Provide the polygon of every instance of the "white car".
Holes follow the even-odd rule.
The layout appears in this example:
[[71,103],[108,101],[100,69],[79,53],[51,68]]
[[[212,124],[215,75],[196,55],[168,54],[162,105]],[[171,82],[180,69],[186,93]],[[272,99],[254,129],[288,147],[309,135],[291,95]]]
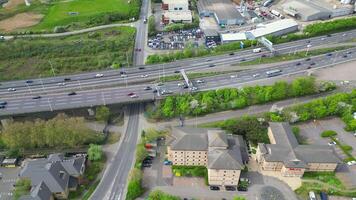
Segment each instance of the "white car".
[[203,80],[197,80],[196,83],[200,84],[206,82]]
[[326,39],[325,38],[321,38],[322,41]]
[[64,86],[67,85],[63,82],[59,83],[56,85],[60,86]]
[[191,91],[195,91],[199,88],[195,87],[191,87],[190,89]]
[[124,78],[128,76],[126,74],[122,74],[121,73],[120,77]]
[[310,48],[312,46],[309,44],[308,43],[307,48]]
[[8,88],[8,91],[16,91],[16,89],[14,88]]
[[179,87],[180,87],[184,86],[184,83],[181,83],[181,82],[176,85]]
[[256,73],[258,74],[254,74],[253,77],[255,78],[260,76],[260,74]]
[[347,165],[350,166],[356,165],[356,161],[351,161],[347,162]]
[[147,78],[149,76],[146,74],[142,75],[141,74],[141,78]]
[[330,146],[336,145],[336,142],[332,141],[327,144]]
[[138,98],[138,95],[134,94],[129,97],[133,98]]
[[102,74],[96,74],[95,77],[98,78],[105,76]]
[[234,75],[231,75],[230,78],[236,78],[238,76]]

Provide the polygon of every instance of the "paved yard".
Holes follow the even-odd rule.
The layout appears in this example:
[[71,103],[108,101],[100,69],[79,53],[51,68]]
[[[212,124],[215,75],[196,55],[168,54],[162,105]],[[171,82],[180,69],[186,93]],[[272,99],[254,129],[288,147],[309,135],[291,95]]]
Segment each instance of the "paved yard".
[[20,169],[19,167],[15,168],[8,168],[0,167],[0,173],[2,174],[2,178],[0,181],[0,199],[3,200],[11,200],[12,198],[12,194],[13,186],[15,183],[18,177],[18,173],[19,173]]

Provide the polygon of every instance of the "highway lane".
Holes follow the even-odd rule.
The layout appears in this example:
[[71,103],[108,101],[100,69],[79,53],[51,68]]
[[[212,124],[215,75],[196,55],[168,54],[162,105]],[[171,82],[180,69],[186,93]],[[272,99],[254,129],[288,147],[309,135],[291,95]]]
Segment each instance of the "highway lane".
[[[242,58],[254,59],[259,57],[263,54],[268,54],[267,52],[259,53],[260,54],[253,53],[251,49],[247,50],[239,51],[234,56],[228,55],[223,55],[200,58],[195,58],[178,61],[171,63],[142,66],[146,69],[141,70],[137,67],[128,68],[124,68],[120,70],[109,70],[97,72],[92,72],[65,76],[51,77],[39,79],[32,79],[33,83],[26,84],[24,80],[18,81],[2,82],[0,86],[0,90],[4,91],[11,87],[20,88],[37,87],[41,87],[48,84],[52,86],[63,82],[64,78],[68,78],[72,79],[67,83],[76,82],[89,83],[94,85],[98,83],[99,79],[109,81],[120,76],[120,71],[125,71],[128,76],[128,83],[131,80],[135,80],[135,78],[130,78],[131,76],[135,77],[136,76],[156,74],[160,71],[166,70],[167,75],[170,68],[171,72],[180,67],[189,68],[189,70],[198,69],[201,67],[206,67],[210,64],[226,62],[227,64],[240,62]],[[338,33],[331,35],[331,37],[322,36],[308,39],[275,45],[275,49],[280,53],[288,53],[304,49],[306,48],[308,40],[313,47],[332,43],[336,43],[349,40],[356,37],[356,30],[342,33]],[[99,72],[105,76],[101,78],[94,78]],[[135,59],[141,57],[136,51],[135,53]],[[140,33],[144,32],[145,29],[139,27]],[[141,47],[141,45],[146,46],[140,43],[136,44]],[[140,23],[144,23],[141,20]]]
[[151,0],[142,0],[142,4],[140,14],[140,20],[138,20],[137,24],[135,45],[135,49],[142,49],[139,51],[134,51],[133,60],[133,62],[134,66],[141,65],[145,64],[144,63],[144,57],[143,55],[146,42],[147,30],[147,22],[145,25],[144,20],[144,19],[148,18],[148,9],[149,1]]
[[[118,87],[99,89],[79,91],[77,95],[69,96],[65,93],[48,94],[40,99],[33,99],[26,97],[8,97],[0,99],[9,102],[5,109],[0,110],[0,116],[44,111],[59,110],[82,107],[89,107],[97,105],[102,105],[118,103],[153,100],[157,98],[162,98],[162,96],[158,96],[151,91],[143,89],[148,85],[133,85],[126,87]],[[281,65],[281,64],[266,68],[250,70],[236,73],[226,74],[204,78],[205,82],[204,84],[196,84],[200,91],[228,87],[237,87],[243,83],[257,81],[255,80],[268,79],[266,72],[275,69],[281,69],[284,76],[296,73],[301,73],[323,67],[333,65],[338,63],[356,59],[356,47],[350,50],[340,51],[329,56],[325,55],[322,55],[314,57],[309,61],[302,60],[294,61],[290,63]],[[161,90],[171,91],[176,94],[189,92],[189,90],[177,86],[179,81],[167,82],[164,86],[159,86],[152,84],[149,85],[153,88],[157,88]],[[132,92],[138,95],[138,98],[131,98],[128,94]],[[347,52],[352,52],[351,54],[347,54]],[[311,63],[315,63],[315,65],[311,65]]]
[[138,137],[139,132],[138,131],[140,104],[134,104],[129,106],[128,122],[125,134],[119,147],[114,157],[110,161],[99,184],[94,192],[90,198],[92,200],[123,200],[126,194],[124,194],[129,173],[133,165],[134,159],[134,154]]
[[[188,71],[203,69],[207,68],[210,64],[214,63],[216,67],[232,65],[241,62],[243,58],[246,61],[253,60],[261,57],[266,52],[257,53],[253,53],[249,50],[235,56],[230,56],[224,59],[213,60],[205,58],[204,62],[193,64],[187,66],[181,65],[178,67],[173,68],[162,65],[162,68],[154,70],[148,70],[148,69],[132,71],[131,73],[127,72],[127,77],[113,76],[106,76],[99,78],[95,78],[80,80],[73,80],[65,83],[65,86],[58,85],[58,83],[36,85],[28,84],[24,87],[18,87],[16,92],[9,92],[4,85],[0,89],[0,96],[15,96],[30,95],[34,96],[42,94],[65,91],[99,88],[100,87],[106,87],[129,84],[140,82],[146,82],[157,79],[164,73],[166,75],[172,75],[176,71],[183,68]],[[307,45],[306,43],[299,43],[294,46],[288,46],[277,49],[286,53],[292,53],[296,51],[305,49]],[[313,47],[324,43],[326,41],[321,39],[310,42]],[[356,32],[353,34],[346,34],[343,39],[347,40],[356,36]],[[335,36],[334,40],[338,40],[340,36]],[[324,38],[328,38],[333,39],[334,35],[330,37],[321,37]]]

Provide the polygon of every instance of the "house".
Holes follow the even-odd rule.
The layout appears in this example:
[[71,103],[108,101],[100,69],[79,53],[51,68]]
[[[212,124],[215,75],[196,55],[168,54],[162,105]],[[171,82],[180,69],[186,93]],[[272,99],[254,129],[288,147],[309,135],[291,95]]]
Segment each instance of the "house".
[[77,189],[78,184],[80,183],[80,179],[81,175],[83,175],[85,168],[86,155],[81,154],[70,158],[66,158],[61,154],[51,154],[47,158],[43,158],[29,161],[20,172],[20,178],[27,178],[31,180],[31,186],[33,191],[39,185],[44,184],[43,188],[47,187],[55,199],[67,199],[68,197],[69,191],[73,191]]
[[54,200],[54,198],[50,190],[44,182],[43,181],[39,183],[39,184],[32,188],[29,195],[22,196],[19,200]]
[[162,23],[164,24],[177,23],[192,23],[192,13],[189,9],[189,4],[188,0],[163,0],[162,3],[162,10],[164,10],[162,16]]
[[263,170],[270,171],[280,171],[283,176],[289,176],[302,177],[305,171],[335,171],[336,168],[341,161],[336,155],[333,149],[327,145],[300,145],[292,132],[290,125],[286,122],[282,123],[273,122],[269,123],[268,134],[270,144],[259,143],[256,152],[257,161]]
[[185,127],[177,127],[172,130],[172,133],[174,140],[167,146],[168,159],[175,165],[200,166],[206,166],[208,170],[208,179],[209,185],[230,186],[236,186],[238,183],[241,171],[244,167],[244,164],[248,161],[248,157],[246,145],[241,136],[227,135],[223,130],[217,129],[209,129]]

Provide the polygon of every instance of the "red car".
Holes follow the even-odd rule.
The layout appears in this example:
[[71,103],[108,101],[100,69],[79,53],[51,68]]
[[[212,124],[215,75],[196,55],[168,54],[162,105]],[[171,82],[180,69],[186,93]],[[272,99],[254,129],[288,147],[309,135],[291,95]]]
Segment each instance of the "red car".
[[132,93],[128,93],[128,96],[131,96],[135,94],[136,93],[130,92]]

